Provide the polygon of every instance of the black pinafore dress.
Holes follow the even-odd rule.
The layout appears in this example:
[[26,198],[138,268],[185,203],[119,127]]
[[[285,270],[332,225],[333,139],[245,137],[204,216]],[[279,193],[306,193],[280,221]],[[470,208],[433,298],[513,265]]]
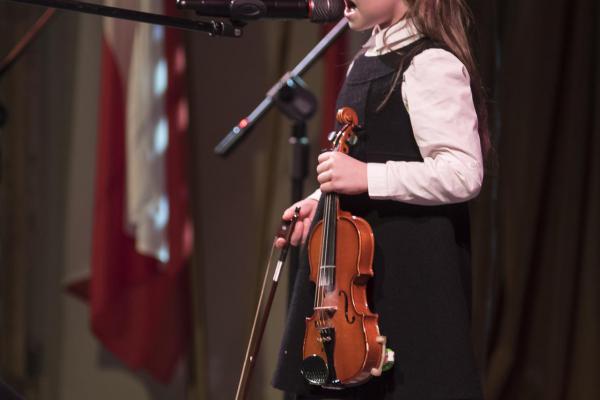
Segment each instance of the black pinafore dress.
[[[339,398],[381,400],[474,399],[482,398],[479,374],[474,361],[470,334],[471,283],[469,214],[467,203],[427,206],[414,205],[390,200],[373,200],[366,194],[355,196],[340,196],[340,208],[367,219],[374,231],[375,247],[373,265],[375,275],[367,285],[368,301],[372,311],[378,313],[380,332],[387,337],[387,344],[396,354],[393,368],[359,386],[340,390],[324,389],[307,384],[300,372],[306,317],[313,315],[314,284],[309,281],[309,268],[305,246],[301,251],[301,260],[294,287],[277,366],[272,382],[274,387],[309,398]],[[403,59],[406,67],[417,53],[428,48],[442,47],[425,37],[394,52],[374,57],[358,56],[339,94],[337,107],[349,106],[355,109],[364,128],[357,144],[351,148],[351,156],[366,162],[383,163],[387,161],[423,161],[413,134],[409,116],[401,97],[401,80],[385,107],[377,113],[376,109],[388,92],[395,74]],[[313,225],[322,218],[323,200],[318,206]]]

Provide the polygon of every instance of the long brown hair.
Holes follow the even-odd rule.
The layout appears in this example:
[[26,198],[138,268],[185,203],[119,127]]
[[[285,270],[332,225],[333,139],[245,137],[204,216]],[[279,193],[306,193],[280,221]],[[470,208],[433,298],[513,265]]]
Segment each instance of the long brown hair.
[[[479,72],[472,54],[467,32],[472,22],[472,15],[464,0],[403,0],[409,9],[403,19],[409,19],[418,32],[445,47],[449,50],[465,65],[470,77],[473,99],[478,119],[478,128],[484,160],[487,159],[488,153],[491,149],[491,143],[488,124],[488,117],[486,95]],[[390,90],[378,108],[383,108],[392,94],[400,77],[405,69],[405,65],[400,65]],[[423,50],[423,46],[413,46],[405,59],[411,59],[413,55]],[[391,25],[398,21],[392,21]]]

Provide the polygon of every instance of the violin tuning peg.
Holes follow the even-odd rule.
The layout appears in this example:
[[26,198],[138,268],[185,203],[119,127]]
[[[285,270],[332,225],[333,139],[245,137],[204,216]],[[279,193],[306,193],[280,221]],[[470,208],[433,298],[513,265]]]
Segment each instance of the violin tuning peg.
[[356,135],[351,135],[348,140],[348,144],[352,146],[353,146],[357,143],[358,139]]
[[364,137],[362,136],[366,134],[366,131],[364,127],[360,125],[354,126],[353,133],[359,137]]
[[336,135],[336,131],[331,131],[328,135],[327,137],[328,141],[333,141]]

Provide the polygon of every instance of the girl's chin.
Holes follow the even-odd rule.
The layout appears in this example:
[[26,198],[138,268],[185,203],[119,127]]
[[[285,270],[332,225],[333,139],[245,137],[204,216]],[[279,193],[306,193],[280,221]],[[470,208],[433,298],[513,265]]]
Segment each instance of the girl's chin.
[[375,26],[372,24],[365,23],[361,21],[352,21],[348,20],[348,24],[350,28],[351,29],[357,31],[363,31],[371,29]]
[[348,15],[346,14],[345,16],[348,22],[349,27],[353,30],[358,31],[363,31],[374,27],[374,24],[369,23],[366,21],[359,15],[355,12],[352,14]]

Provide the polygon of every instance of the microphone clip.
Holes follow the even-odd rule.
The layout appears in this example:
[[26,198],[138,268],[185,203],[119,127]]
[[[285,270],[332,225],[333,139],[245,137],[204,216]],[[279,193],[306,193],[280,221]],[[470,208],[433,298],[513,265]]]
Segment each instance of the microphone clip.
[[263,1],[259,0],[232,0],[230,4],[230,17],[232,21],[237,21],[256,20],[267,16],[267,6]]

